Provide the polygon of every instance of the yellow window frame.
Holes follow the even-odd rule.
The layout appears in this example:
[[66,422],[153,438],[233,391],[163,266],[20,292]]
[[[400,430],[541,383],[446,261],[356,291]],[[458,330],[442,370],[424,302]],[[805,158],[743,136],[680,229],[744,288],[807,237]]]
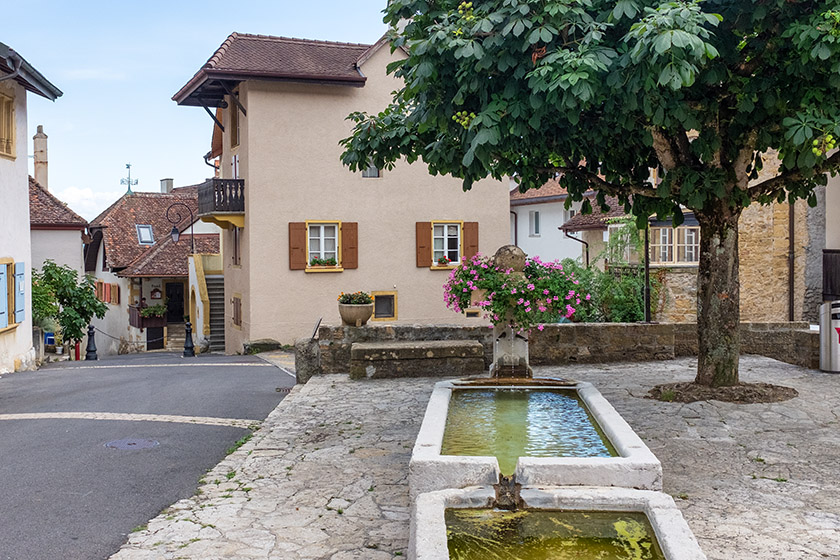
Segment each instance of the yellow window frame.
[[[0,93],[0,156],[12,159],[16,159],[16,122],[15,101],[14,97],[4,93]],[[6,135],[10,137],[3,140]]]
[[[398,298],[397,291],[372,291],[371,295],[374,299],[374,316],[371,317],[370,321],[393,321],[398,320]],[[394,296],[394,312],[393,316],[389,317],[385,317],[375,318],[375,298],[378,296]]]
[[[344,270],[342,266],[342,249],[343,245],[342,234],[342,221],[338,220],[306,220],[306,267],[304,271],[312,273],[329,272],[341,272]],[[336,266],[311,266],[310,251],[309,242],[310,238],[309,231],[310,224],[314,225],[323,224],[335,224],[337,227]]]
[[[463,261],[464,255],[464,221],[454,220],[439,220],[430,222],[431,223],[430,232],[430,246],[432,258],[431,269],[436,270],[450,270],[455,268]],[[436,225],[451,225],[456,223],[459,227],[459,264],[439,265],[435,259],[434,255],[435,251],[434,246],[434,229]]]

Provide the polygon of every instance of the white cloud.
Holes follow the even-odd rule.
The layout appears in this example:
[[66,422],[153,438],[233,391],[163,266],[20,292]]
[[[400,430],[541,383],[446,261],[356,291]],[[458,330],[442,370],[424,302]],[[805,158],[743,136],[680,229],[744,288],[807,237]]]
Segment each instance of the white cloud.
[[100,213],[118,199],[126,191],[122,190],[95,191],[90,188],[67,187],[69,188],[51,190],[53,194],[68,205],[71,209],[89,221],[93,219]]

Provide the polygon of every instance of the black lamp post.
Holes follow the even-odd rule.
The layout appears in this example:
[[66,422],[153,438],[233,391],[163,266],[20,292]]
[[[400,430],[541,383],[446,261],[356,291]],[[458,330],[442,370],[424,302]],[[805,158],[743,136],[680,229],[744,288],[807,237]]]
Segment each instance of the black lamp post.
[[[190,218],[191,254],[195,254],[195,248],[193,230],[194,217],[192,212],[188,205],[182,202],[175,202],[168,207],[166,213],[166,219],[174,225],[170,233],[172,241],[177,244],[180,238],[180,232],[177,226],[183,219],[181,212],[176,208],[183,207],[189,214]],[[175,209],[174,213],[175,217],[174,219],[169,214]]]

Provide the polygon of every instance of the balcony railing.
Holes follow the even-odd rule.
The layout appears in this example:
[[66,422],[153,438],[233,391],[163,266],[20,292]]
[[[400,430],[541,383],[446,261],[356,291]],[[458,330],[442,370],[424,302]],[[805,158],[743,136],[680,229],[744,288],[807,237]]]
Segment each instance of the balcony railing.
[[840,250],[830,249],[825,249],[823,252],[823,283],[822,281],[823,300],[836,300],[840,299]]
[[245,213],[245,187],[243,179],[230,179],[210,178],[198,187],[198,215],[207,215],[219,213]]
[[142,317],[139,306],[135,305],[129,305],[129,322],[130,326],[141,329],[147,328],[162,327],[167,325],[166,317]]

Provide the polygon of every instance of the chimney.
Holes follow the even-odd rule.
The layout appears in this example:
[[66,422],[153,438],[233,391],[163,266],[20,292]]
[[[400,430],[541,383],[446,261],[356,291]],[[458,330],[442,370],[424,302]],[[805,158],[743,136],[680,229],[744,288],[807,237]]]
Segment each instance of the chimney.
[[160,179],[161,185],[161,193],[168,193],[172,192],[174,183],[174,179],[170,178]]
[[34,180],[48,190],[48,168],[47,141],[48,137],[43,131],[43,125],[37,125],[37,133],[33,136],[34,144]]

